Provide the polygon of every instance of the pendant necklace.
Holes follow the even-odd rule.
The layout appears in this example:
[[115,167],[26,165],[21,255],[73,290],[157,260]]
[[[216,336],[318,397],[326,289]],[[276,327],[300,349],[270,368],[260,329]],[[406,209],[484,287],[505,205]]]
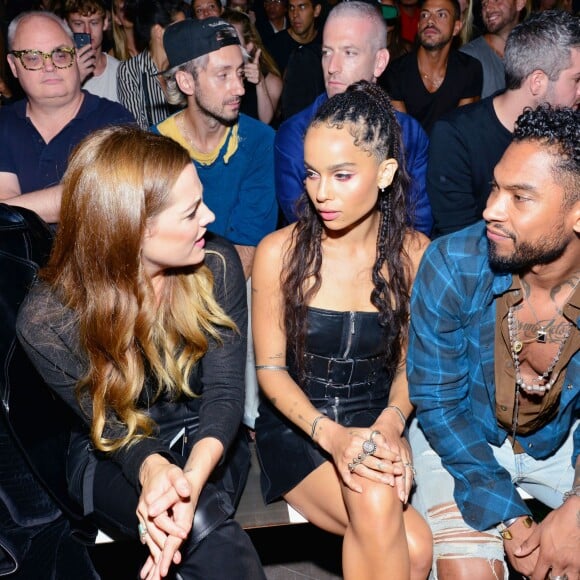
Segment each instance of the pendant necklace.
[[[526,340],[519,340],[517,336],[515,309],[513,305],[508,308],[508,327],[510,344],[515,373],[514,409],[512,419],[512,439],[514,446],[515,444],[519,421],[519,407],[521,390],[531,395],[543,395],[551,389],[556,381],[557,375],[551,376],[559,361],[572,328],[572,323],[568,323],[556,355],[544,373],[532,380],[532,384],[527,384],[521,376],[519,355],[524,345],[535,342],[545,345],[547,336],[547,327],[555,322],[555,318],[551,319],[546,325],[540,325],[538,317],[532,305],[526,298],[525,293],[522,288],[523,299],[529,306],[539,327],[534,338]],[[578,280],[573,286],[564,303],[566,304],[574,292],[578,284]],[[556,305],[557,314],[562,314],[563,306],[561,311]]]
[[445,79],[445,74],[441,77],[437,79],[432,77],[432,76],[424,72],[418,64],[418,70],[422,78],[426,80],[429,84],[430,83],[435,90],[438,90],[442,84]]
[[[521,352],[525,344],[529,344],[535,342],[542,344],[546,344],[547,334],[547,328],[548,328],[555,323],[555,317],[547,321],[547,323],[543,325],[540,324],[539,318],[531,302],[527,298],[524,290],[522,287],[522,294],[524,302],[528,305],[535,319],[537,329],[535,337],[527,340],[519,340],[516,335],[512,342],[512,349],[517,355]],[[566,304],[574,292],[578,283],[577,281],[573,286],[564,303],[564,306]],[[556,303],[556,313],[561,315],[563,311],[559,309]]]
[[572,325],[571,322],[567,324],[557,353],[544,373],[536,378],[532,380],[532,384],[527,384],[523,379],[521,375],[520,368],[519,354],[523,347],[522,342],[517,340],[516,319],[513,305],[510,306],[508,312],[508,328],[516,381],[516,391],[520,389],[529,394],[543,394],[550,390],[556,380],[557,375],[551,376],[560,358],[567,340],[570,334]]

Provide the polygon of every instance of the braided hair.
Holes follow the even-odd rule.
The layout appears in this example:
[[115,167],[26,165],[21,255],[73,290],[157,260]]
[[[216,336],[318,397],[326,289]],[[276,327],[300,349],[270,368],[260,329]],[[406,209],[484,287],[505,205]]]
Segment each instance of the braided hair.
[[[333,96],[319,108],[309,127],[324,126],[339,129],[346,128],[353,137],[355,146],[373,155],[379,164],[386,159],[395,158],[399,164],[391,185],[379,191],[377,205],[380,218],[375,260],[372,271],[373,289],[369,300],[377,308],[385,345],[384,365],[391,379],[395,375],[402,353],[408,326],[411,277],[411,263],[404,246],[405,235],[408,229],[405,197],[410,181],[405,165],[400,127],[387,94],[377,84],[361,81],[350,86],[346,92]],[[321,242],[323,229],[322,222],[307,194],[303,192],[298,209],[299,219],[284,257],[282,284],[284,303],[284,318],[289,360],[295,360],[300,381],[304,378],[303,360],[305,349],[307,306],[320,289],[322,256]]]

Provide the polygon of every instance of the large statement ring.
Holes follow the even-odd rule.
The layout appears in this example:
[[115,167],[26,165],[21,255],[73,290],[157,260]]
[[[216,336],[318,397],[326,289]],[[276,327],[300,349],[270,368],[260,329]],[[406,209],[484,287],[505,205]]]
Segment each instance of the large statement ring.
[[362,449],[365,454],[367,455],[371,455],[376,451],[377,447],[376,443],[371,439],[369,439],[362,442]]
[[138,525],[138,531],[141,541],[144,542],[144,539],[148,533],[147,527],[144,523],[140,521]]

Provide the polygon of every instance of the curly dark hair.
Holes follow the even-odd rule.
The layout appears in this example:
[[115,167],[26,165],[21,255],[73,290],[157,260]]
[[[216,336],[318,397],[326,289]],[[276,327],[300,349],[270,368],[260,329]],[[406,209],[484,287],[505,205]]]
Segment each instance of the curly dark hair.
[[[379,163],[386,159],[398,159],[399,167],[390,186],[379,191],[377,206],[380,216],[376,258],[372,272],[373,290],[370,297],[371,303],[377,308],[386,346],[384,360],[386,370],[393,378],[400,360],[408,326],[411,263],[404,246],[405,235],[408,229],[404,194],[411,183],[405,167],[400,127],[387,94],[377,84],[361,81],[350,86],[346,92],[333,96],[320,107],[309,127],[324,125],[333,128],[346,128],[353,137],[355,145],[373,155]],[[303,192],[298,212],[299,218],[284,258],[282,281],[284,304],[284,319],[289,360],[293,359],[298,369],[299,381],[304,377],[303,360],[305,349],[307,306],[321,287],[320,271],[322,260],[321,241],[323,228],[321,220],[308,196]]]
[[540,142],[554,152],[554,158],[553,171],[556,179],[560,182],[564,189],[564,207],[569,208],[580,199],[580,110],[565,107],[559,108],[553,108],[548,104],[543,104],[535,109],[526,108],[516,122],[513,137],[513,142],[532,141]]

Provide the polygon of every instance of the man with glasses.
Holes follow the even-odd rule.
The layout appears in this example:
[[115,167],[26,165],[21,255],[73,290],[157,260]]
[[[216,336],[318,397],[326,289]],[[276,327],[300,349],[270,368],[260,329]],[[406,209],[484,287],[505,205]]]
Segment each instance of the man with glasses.
[[82,91],[71,30],[60,18],[48,12],[31,12],[22,14],[11,22],[8,32],[8,63],[26,95],[25,99],[0,109],[0,201],[33,210],[49,223],[57,223],[60,210],[60,180],[65,170],[70,152],[81,139],[96,129],[109,125],[134,122],[132,115],[120,105]]

